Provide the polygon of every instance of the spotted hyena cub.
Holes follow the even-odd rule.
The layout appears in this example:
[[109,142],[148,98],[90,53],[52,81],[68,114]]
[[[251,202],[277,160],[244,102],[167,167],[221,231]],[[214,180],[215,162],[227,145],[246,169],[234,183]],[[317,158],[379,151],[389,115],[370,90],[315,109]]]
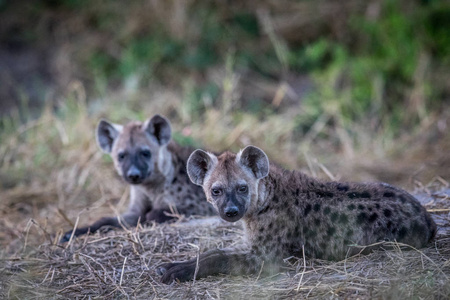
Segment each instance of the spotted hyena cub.
[[[155,116],[143,123],[139,122],[131,122],[124,126],[110,123],[102,119],[97,127],[96,134],[97,143],[102,150],[111,155],[117,172],[131,187],[130,191],[131,199],[128,211],[121,216],[122,224],[131,226],[135,226],[138,222],[155,221],[159,223],[170,219],[169,213],[177,213],[187,215],[210,215],[215,214],[213,207],[205,201],[205,196],[201,188],[191,183],[186,172],[186,162],[193,149],[180,146],[171,140],[171,126],[167,119],[159,115]],[[105,217],[89,226],[76,229],[74,235],[76,236],[97,231],[100,227],[108,225],[115,227],[121,227],[118,217]],[[69,240],[73,231],[68,231],[62,238],[62,242]]]
[[[397,241],[417,248],[425,246],[436,234],[436,225],[428,213],[414,197],[402,190],[383,183],[351,183],[323,182],[296,171],[288,171],[273,165],[269,165],[269,160],[263,151],[253,146],[249,146],[237,154],[226,152],[219,156],[199,150],[192,153],[189,159],[187,168],[189,176],[194,183],[202,186],[208,200],[216,209],[224,220],[234,222],[243,219],[248,247],[244,249],[219,249],[200,254],[197,278],[220,273],[227,274],[248,274],[259,272],[262,267],[273,270],[280,266],[283,258],[303,255],[307,257],[331,260],[341,260],[362,250],[354,245],[368,245],[383,241]],[[162,275],[162,282],[169,283],[176,279],[181,281],[193,279],[197,259],[188,261],[161,265],[158,270]]]

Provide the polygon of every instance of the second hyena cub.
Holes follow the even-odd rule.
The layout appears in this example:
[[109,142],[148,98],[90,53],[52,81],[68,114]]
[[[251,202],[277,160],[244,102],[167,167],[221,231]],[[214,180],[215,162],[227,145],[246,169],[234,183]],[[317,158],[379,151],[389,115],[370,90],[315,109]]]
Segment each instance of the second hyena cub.
[[[171,140],[171,127],[169,121],[160,115],[157,115],[143,123],[139,122],[131,122],[124,126],[110,123],[104,120],[100,121],[97,127],[96,136],[99,147],[105,152],[111,155],[117,172],[131,186],[130,193],[131,200],[128,211],[121,216],[123,225],[135,226],[138,222],[152,221],[163,222],[171,218],[168,214],[176,212],[187,216],[194,215],[211,215],[215,214],[213,207],[205,201],[205,196],[201,188],[191,183],[186,172],[186,162],[193,149],[188,147],[182,147]],[[101,227],[106,226],[121,227],[118,217],[105,217],[89,226],[76,229],[74,236],[95,232]],[[61,242],[68,241],[73,231],[69,231],[63,235]]]
[[[220,249],[209,251],[199,256],[197,278],[220,273],[225,274],[250,274],[260,271],[263,266],[276,270],[281,264],[283,259],[292,256],[317,258],[329,260],[339,260],[362,251],[354,245],[366,246],[382,241],[397,241],[417,248],[425,246],[436,234],[436,225],[429,214],[414,197],[402,190],[383,183],[351,183],[323,182],[296,171],[287,171],[273,165],[269,166],[269,160],[263,151],[253,146],[249,146],[237,154],[226,152],[219,156],[199,150],[194,151],[188,161],[188,175],[194,183],[202,186],[209,202],[213,204],[223,219],[233,222],[243,218],[248,246],[245,250],[231,249]],[[186,262],[178,262],[161,265],[158,270],[162,275],[162,282],[169,283],[176,279],[181,281],[193,279],[197,263],[197,258]]]

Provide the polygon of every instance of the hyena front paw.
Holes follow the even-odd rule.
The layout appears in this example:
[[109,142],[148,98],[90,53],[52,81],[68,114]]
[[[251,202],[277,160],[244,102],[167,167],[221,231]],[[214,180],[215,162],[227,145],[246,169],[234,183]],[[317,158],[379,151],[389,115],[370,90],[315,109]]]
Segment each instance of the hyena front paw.
[[73,233],[73,238],[75,238],[78,236],[83,235],[89,233],[90,229],[89,227],[83,227],[75,230],[74,234],[73,231],[74,230],[70,230],[63,234],[63,235],[59,241],[60,245],[61,244],[68,242]]
[[169,284],[177,280],[181,282],[191,280],[194,278],[195,270],[195,264],[187,262],[182,262],[178,263],[168,263],[158,266],[156,270],[159,275],[162,275],[161,282],[165,284]]
[[177,264],[175,263],[165,263],[156,267],[156,273],[161,276],[165,274],[167,271],[168,270],[175,265]]
[[71,231],[68,231],[62,235],[61,239],[59,241],[60,245],[61,244],[65,243],[69,241],[72,234],[73,230],[69,230]]

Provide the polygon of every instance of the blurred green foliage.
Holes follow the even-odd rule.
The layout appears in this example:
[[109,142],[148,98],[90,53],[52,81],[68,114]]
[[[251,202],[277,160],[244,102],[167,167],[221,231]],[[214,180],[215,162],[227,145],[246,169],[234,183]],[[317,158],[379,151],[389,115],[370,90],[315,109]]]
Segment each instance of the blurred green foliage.
[[[366,123],[373,129],[386,124],[394,130],[401,125],[417,124],[428,111],[439,110],[448,94],[448,86],[435,80],[434,69],[440,69],[440,75],[449,76],[450,58],[450,2],[437,0],[421,1],[383,0],[371,3],[378,6],[376,13],[369,13],[370,7],[351,13],[341,33],[320,32],[327,22],[335,22],[327,19],[319,20],[314,38],[286,37],[275,30],[271,33],[259,14],[260,8],[249,5],[228,5],[218,2],[201,1],[177,2],[156,1],[151,3],[99,0],[93,1],[48,0],[33,2],[20,12],[23,16],[36,18],[40,15],[73,16],[80,32],[89,32],[102,42],[74,46],[78,64],[82,66],[84,79],[95,87],[94,91],[102,93],[111,85],[117,86],[136,79],[138,87],[147,87],[151,81],[184,91],[184,112],[197,120],[208,107],[222,105],[225,89],[221,83],[211,79],[208,74],[212,69],[226,66],[228,57],[234,57],[231,72],[252,73],[269,80],[283,81],[287,74],[308,74],[314,85],[301,99],[301,115],[297,121],[299,130],[306,133],[322,114],[328,115],[330,124],[335,122],[351,131],[353,122]],[[255,97],[241,100],[236,108],[243,108],[259,116],[278,112],[269,101]],[[27,41],[34,43],[43,35],[43,26],[24,26],[20,32]],[[275,18],[282,8],[276,7],[270,15]],[[8,4],[0,2],[2,10],[8,10]],[[177,17],[182,18],[186,20],[177,25]],[[177,9],[182,12],[178,15],[173,13]],[[152,9],[159,10],[152,15]]]
[[[426,94],[420,100],[425,109],[435,109],[445,102],[442,87],[433,85],[432,76],[422,75],[418,81],[415,77],[420,76],[419,64],[421,58],[432,56],[431,65],[426,67],[432,69],[436,64],[448,66],[450,39],[450,7],[449,3],[435,1],[429,6],[408,14],[403,11],[400,1],[386,0],[383,4],[381,13],[379,18],[372,20],[362,16],[354,16],[349,23],[354,33],[354,44],[338,43],[328,39],[321,39],[290,53],[290,65],[297,69],[311,71],[317,87],[306,99],[308,118],[304,122],[311,124],[324,112],[338,117],[351,128],[350,123],[368,121],[372,118],[377,118],[378,124],[387,120],[391,130],[401,130],[401,124],[410,123],[418,117],[407,113],[411,91],[421,84]],[[434,57],[433,53],[440,53]]]
[[[107,78],[124,79],[137,73],[147,79],[164,79],[164,69],[174,68],[180,73],[184,75],[188,72],[203,71],[210,67],[223,63],[226,55],[230,48],[238,48],[237,53],[241,65],[254,67],[264,61],[264,57],[259,61],[253,61],[259,55],[256,51],[242,42],[260,38],[257,20],[255,14],[239,13],[226,22],[221,22],[220,17],[214,7],[201,7],[197,9],[192,9],[193,19],[199,21],[198,28],[199,32],[195,41],[190,40],[188,36],[179,39],[169,34],[163,24],[158,24],[143,36],[139,35],[127,37],[125,41],[120,40],[120,35],[112,37],[117,38],[121,48],[121,53],[119,57],[110,54],[102,49],[98,49],[90,55],[88,65],[90,69],[95,71],[97,75]],[[106,16],[98,17],[102,21]]]

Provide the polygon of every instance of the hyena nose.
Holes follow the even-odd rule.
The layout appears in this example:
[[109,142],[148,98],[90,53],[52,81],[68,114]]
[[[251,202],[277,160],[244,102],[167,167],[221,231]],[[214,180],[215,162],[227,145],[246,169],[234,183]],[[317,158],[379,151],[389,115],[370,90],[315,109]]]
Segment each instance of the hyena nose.
[[236,217],[234,216],[238,215],[238,208],[235,206],[230,206],[232,207],[227,207],[225,210],[225,214],[226,216],[231,218],[232,217]]
[[127,175],[128,179],[132,182],[137,182],[142,179],[140,178],[142,177],[140,171],[135,168],[131,168],[127,173]]

